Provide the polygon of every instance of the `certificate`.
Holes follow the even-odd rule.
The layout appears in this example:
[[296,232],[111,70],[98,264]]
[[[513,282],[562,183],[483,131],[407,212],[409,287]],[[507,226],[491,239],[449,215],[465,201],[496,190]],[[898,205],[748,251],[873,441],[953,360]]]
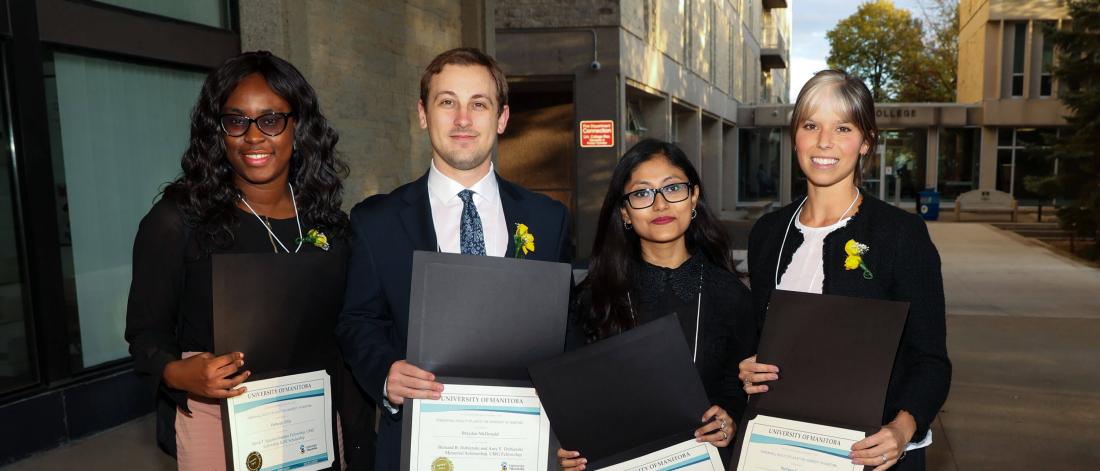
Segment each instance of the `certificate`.
[[412,402],[411,433],[408,470],[423,470],[457,471],[465,470],[546,471],[549,463],[550,432],[549,421],[534,389],[529,387],[485,386],[445,384],[440,400],[416,400]]
[[324,370],[311,372],[243,383],[248,389],[246,393],[227,399],[226,417],[228,422],[232,469],[253,471],[283,470],[292,469],[308,471],[332,467],[335,457],[332,426],[332,409],[330,377]]
[[837,470],[860,471],[864,466],[853,464],[848,455],[852,445],[867,436],[861,431],[820,425],[762,415],[758,415],[745,426],[745,437],[741,450],[737,471],[798,471]]
[[618,464],[601,468],[600,471],[668,471],[672,470],[695,471],[726,471],[716,447],[709,443],[698,442],[693,438],[667,448]]

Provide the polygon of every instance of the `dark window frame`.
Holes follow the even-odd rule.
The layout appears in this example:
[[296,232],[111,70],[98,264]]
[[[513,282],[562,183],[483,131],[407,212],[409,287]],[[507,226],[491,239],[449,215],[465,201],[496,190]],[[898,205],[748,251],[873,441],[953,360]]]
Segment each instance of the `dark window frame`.
[[54,52],[74,52],[84,55],[194,70],[210,70],[240,52],[238,0],[229,0],[229,30],[87,0],[0,0],[0,47],[6,60],[4,73],[14,151],[16,190],[17,238],[23,242],[25,307],[28,313],[28,341],[34,369],[38,372],[36,384],[0,392],[0,404],[6,404],[48,390],[130,369],[131,359],[124,358],[88,368],[79,368],[71,364],[68,349],[71,338],[66,326],[69,321],[66,311],[55,195],[53,191],[54,172],[51,157],[45,84],[42,75],[44,59]]

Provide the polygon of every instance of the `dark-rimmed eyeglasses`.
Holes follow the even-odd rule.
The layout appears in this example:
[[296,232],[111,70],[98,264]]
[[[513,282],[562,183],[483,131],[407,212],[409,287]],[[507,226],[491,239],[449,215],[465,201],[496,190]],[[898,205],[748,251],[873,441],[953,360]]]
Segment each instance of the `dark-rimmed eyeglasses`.
[[247,133],[253,122],[260,131],[260,132],[268,136],[274,137],[279,135],[286,129],[288,122],[288,118],[298,116],[293,112],[272,112],[253,118],[237,114],[224,114],[220,115],[219,120],[222,130],[229,136],[234,137],[239,137]]
[[672,183],[660,188],[654,189],[645,189],[633,191],[623,195],[622,200],[634,209],[644,209],[650,207],[655,203],[657,193],[660,193],[667,203],[676,203],[684,201],[691,196],[692,188],[689,183]]

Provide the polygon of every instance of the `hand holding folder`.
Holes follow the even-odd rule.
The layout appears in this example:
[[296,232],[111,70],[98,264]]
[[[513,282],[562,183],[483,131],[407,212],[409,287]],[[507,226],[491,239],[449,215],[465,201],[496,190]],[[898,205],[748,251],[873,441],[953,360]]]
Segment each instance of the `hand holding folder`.
[[[772,295],[757,355],[759,364],[779,366],[779,379],[767,383],[767,392],[751,395],[733,451],[737,454],[738,469],[746,468],[746,459],[760,459],[756,452],[771,447],[767,458],[768,466],[779,465],[776,450],[787,460],[831,460],[852,466],[848,454],[851,444],[879,430],[889,379],[908,311],[908,303],[871,299],[775,290]],[[830,433],[844,440],[815,448],[801,440],[805,437],[822,437]],[[799,435],[797,440],[787,439],[796,431]],[[770,433],[776,430],[784,430],[787,435]],[[838,365],[843,365],[844,373],[838,375]]]
[[[710,404],[675,316],[667,316],[610,338],[537,364],[530,368],[531,378],[550,419],[551,425],[563,448],[578,451],[588,459],[587,470],[617,466],[680,445],[686,450],[682,453],[667,453],[670,460],[683,455],[689,463],[679,463],[721,470],[721,461],[712,445],[695,442],[694,432],[700,425],[700,419]],[[653,461],[658,462],[665,458],[657,456]]]

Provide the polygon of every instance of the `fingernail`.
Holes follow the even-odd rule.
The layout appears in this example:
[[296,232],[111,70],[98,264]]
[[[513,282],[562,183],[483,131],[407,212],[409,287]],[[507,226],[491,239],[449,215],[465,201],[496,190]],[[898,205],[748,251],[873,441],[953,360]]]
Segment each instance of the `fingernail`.
[[581,461],[582,464],[586,464],[587,463],[587,459],[586,458],[582,458]]

